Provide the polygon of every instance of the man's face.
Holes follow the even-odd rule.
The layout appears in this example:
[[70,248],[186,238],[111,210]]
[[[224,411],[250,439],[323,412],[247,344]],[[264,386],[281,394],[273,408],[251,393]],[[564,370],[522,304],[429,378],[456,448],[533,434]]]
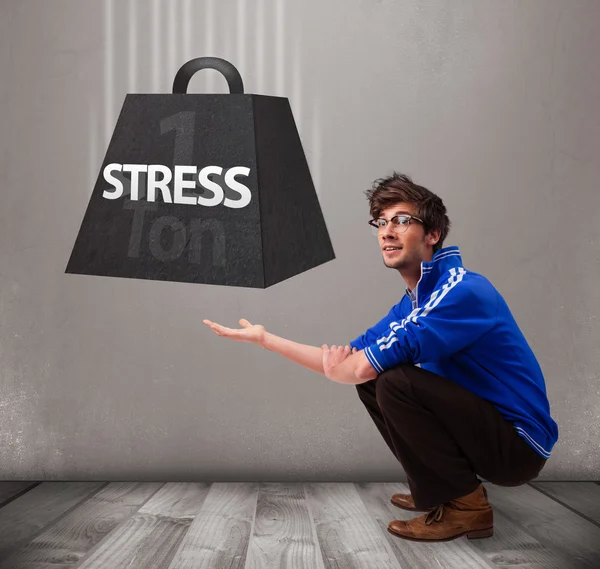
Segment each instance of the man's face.
[[[404,233],[396,232],[391,222],[378,232],[378,242],[382,252],[384,264],[388,267],[400,270],[419,268],[422,261],[431,261],[433,254],[432,248],[436,240],[430,235],[426,237],[423,225],[412,218],[408,227]],[[382,211],[379,216],[389,220],[396,215],[412,215],[418,217],[414,205],[403,202],[399,202]],[[395,249],[385,250],[390,247]]]

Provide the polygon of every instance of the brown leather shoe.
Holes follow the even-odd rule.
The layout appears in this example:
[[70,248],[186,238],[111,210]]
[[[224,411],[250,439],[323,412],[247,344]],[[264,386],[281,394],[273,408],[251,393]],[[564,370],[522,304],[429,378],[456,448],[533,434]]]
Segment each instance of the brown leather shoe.
[[420,511],[425,512],[433,510],[433,508],[425,509],[420,509],[416,507],[411,494],[402,494],[398,493],[391,496],[391,502],[398,507],[410,511]]
[[431,542],[448,541],[466,535],[468,539],[491,537],[493,533],[493,510],[487,500],[487,492],[481,483],[474,492],[438,506],[428,513],[407,521],[393,520],[388,526],[388,531],[399,537],[410,540]]

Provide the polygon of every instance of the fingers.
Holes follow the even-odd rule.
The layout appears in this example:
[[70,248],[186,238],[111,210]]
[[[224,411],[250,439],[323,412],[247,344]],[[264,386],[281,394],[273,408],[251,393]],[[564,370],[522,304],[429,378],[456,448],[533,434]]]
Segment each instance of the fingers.
[[216,323],[214,323],[209,320],[206,319],[202,321],[208,326],[216,333],[221,336],[224,330],[224,327]]
[[[216,323],[206,319],[202,321],[213,330],[217,334],[221,336],[226,336],[235,339],[239,339],[244,337],[245,333],[241,335],[241,331],[229,328]],[[244,319],[240,319],[239,323],[245,328],[251,327],[252,325],[248,320]]]
[[343,351],[349,354],[350,353],[355,353],[359,350],[356,347],[352,348],[349,345],[343,346],[332,345],[329,349],[327,344],[324,344],[320,347],[324,350],[327,350],[331,349],[331,351]]
[[213,330],[217,335],[235,339],[239,339],[238,338],[239,331],[232,329],[210,321],[211,320],[203,320],[203,322]]

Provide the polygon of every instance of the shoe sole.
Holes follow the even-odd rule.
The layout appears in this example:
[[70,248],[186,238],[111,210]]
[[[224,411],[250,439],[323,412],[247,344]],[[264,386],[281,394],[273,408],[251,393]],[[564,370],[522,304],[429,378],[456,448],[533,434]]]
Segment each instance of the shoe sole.
[[467,539],[482,539],[488,537],[492,537],[494,534],[494,526],[490,528],[480,529],[471,531],[467,531],[441,539],[430,539],[408,536],[397,533],[389,528],[387,529],[392,535],[413,541],[426,541],[430,542],[447,541],[451,541],[466,534]]
[[413,541],[422,542],[441,542],[450,541],[466,535],[467,539],[480,539],[494,536],[493,535],[494,531],[493,525],[492,527],[479,530],[474,530],[461,533],[456,535],[441,539],[433,539],[410,537],[395,532],[388,528],[388,532],[397,537]]

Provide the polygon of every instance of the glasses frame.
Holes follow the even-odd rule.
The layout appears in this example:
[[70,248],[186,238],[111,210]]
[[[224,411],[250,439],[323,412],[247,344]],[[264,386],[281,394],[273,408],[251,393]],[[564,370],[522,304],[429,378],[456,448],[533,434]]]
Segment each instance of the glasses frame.
[[[425,225],[423,220],[414,216],[405,214],[398,214],[388,219],[381,217],[374,219],[369,220],[368,222],[377,232],[373,231],[374,235],[378,235],[380,231],[386,228],[388,223],[392,223],[392,227],[395,232],[400,233],[404,233],[407,231],[411,221],[413,219]],[[405,226],[396,221],[397,222],[392,221],[397,218],[408,218],[408,222]],[[387,224],[381,227],[378,222],[379,220],[384,220]],[[402,228],[402,231],[397,231],[396,227],[397,228]]]

